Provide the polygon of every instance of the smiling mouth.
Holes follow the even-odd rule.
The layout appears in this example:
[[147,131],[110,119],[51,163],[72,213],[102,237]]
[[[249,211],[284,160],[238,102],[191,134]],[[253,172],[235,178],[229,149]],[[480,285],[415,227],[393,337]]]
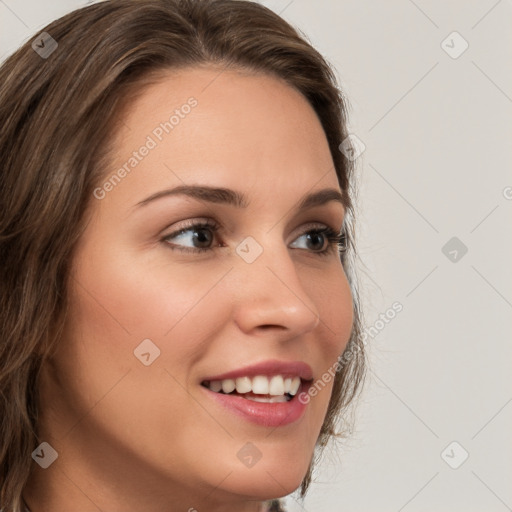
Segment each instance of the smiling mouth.
[[227,395],[238,396],[252,401],[266,403],[278,403],[291,401],[297,393],[301,386],[302,380],[297,376],[291,376],[275,375],[271,377],[263,375],[259,375],[254,377],[241,377],[234,379],[225,379],[221,380],[203,381],[201,385],[216,393]]

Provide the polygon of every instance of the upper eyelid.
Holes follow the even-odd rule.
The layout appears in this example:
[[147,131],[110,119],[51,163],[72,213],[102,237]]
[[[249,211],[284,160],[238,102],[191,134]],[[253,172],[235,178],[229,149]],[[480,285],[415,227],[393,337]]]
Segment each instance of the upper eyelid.
[[[211,228],[215,233],[223,229],[229,232],[233,230],[228,229],[216,220],[204,218],[198,218],[187,221],[183,221],[187,223],[177,228],[166,234],[164,229],[163,238],[168,238],[172,236],[177,236],[184,232],[191,230],[198,225],[204,228]],[[305,223],[300,226],[300,233],[296,236],[300,236],[310,231],[317,229],[323,229],[328,228],[338,234],[344,234],[344,221],[340,230],[329,223],[320,221],[311,221]]]

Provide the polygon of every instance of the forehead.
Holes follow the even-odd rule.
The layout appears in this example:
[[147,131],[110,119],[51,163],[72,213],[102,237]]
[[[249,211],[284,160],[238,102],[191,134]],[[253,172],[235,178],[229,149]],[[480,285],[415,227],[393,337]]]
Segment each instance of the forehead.
[[136,151],[144,146],[152,148],[130,169],[123,185],[124,192],[134,200],[142,194],[155,192],[154,188],[199,182],[215,186],[228,184],[234,188],[245,189],[264,183],[267,189],[296,191],[301,194],[321,180],[317,188],[328,186],[339,188],[326,137],[316,113],[303,95],[280,79],[268,75],[211,68],[191,68],[162,74],[158,82],[145,87],[132,102],[127,102],[122,113],[122,125],[116,135],[112,149],[113,158],[111,172],[126,164]]

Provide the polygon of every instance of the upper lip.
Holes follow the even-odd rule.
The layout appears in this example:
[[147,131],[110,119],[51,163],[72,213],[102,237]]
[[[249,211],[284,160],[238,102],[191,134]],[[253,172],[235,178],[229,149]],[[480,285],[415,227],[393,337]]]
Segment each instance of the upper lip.
[[260,375],[271,377],[277,375],[284,375],[297,376],[306,381],[313,379],[313,372],[311,367],[307,363],[299,361],[282,361],[273,359],[264,361],[248,366],[220,374],[207,377],[202,381],[218,381],[228,379],[234,379],[246,376],[252,377]]

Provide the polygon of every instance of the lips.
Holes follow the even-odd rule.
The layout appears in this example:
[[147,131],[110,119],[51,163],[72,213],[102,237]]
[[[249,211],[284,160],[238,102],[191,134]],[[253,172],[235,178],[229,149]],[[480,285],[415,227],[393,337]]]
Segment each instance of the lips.
[[221,410],[226,411],[244,420],[263,427],[283,427],[298,422],[304,415],[306,410],[309,405],[309,401],[305,403],[297,397],[302,393],[306,393],[310,385],[302,380],[297,395],[296,395],[285,401],[280,400],[276,402],[268,401],[274,399],[279,399],[282,397],[262,397],[262,401],[257,401],[246,398],[244,395],[230,394],[226,394],[212,391],[206,387],[202,386],[202,391],[205,395],[206,399],[211,400],[213,405]]
[[301,403],[296,397],[299,391],[307,389],[313,377],[312,369],[308,364],[298,361],[289,361],[270,360],[223,373],[210,376],[202,380],[201,384],[209,396],[213,398],[220,405],[252,422],[266,426],[277,426],[286,425],[299,419],[306,409],[306,405]]

